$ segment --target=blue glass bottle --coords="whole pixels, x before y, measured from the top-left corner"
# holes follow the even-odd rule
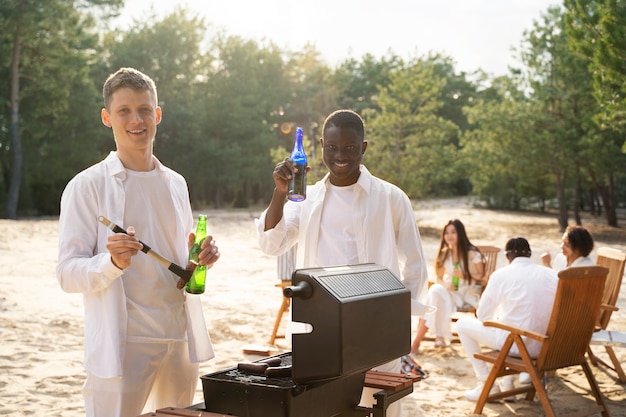
[[[303,131],[301,127],[296,128],[295,142],[293,150],[290,155],[290,158],[293,162],[297,171],[293,174],[288,186],[288,199],[292,201],[302,201],[306,199],[306,177],[307,157],[303,145]]]

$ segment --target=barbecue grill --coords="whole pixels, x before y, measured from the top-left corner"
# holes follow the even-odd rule
[[[297,269],[292,276],[292,285],[285,288],[284,295],[292,298],[292,321],[307,323],[312,327],[311,333],[292,334],[292,352],[275,356],[282,366],[291,366],[291,376],[274,377],[242,371],[236,367],[201,377],[206,411],[242,417],[320,417],[366,415],[354,414],[360,400],[366,371],[410,352],[410,293],[393,273],[386,268],[375,264],[360,264],[323,268]]]

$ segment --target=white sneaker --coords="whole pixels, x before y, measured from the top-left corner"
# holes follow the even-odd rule
[[[482,391],[484,387],[484,382],[480,382],[473,390],[470,390],[466,391],[464,395],[467,400],[473,401],[477,401],[480,396]],[[500,388],[497,384],[493,384],[493,385],[490,390],[489,395],[491,395],[496,394],[500,392]]]
[[[514,383],[515,377],[515,375],[509,375],[499,378],[499,385],[501,392],[508,392],[513,390],[516,388]],[[515,402],[517,397],[513,395],[504,399],[507,402]]]
[[[508,376],[501,377],[498,382],[499,382],[499,386],[501,391],[504,392],[510,391],[515,389],[514,379],[514,375],[506,375]]]
[[[529,384],[531,383],[531,379],[529,374],[525,372],[521,372],[519,375],[519,376],[518,380],[520,384]]]

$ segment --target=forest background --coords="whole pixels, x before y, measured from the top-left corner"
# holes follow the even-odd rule
[[[210,23],[181,8],[162,18],[141,17],[126,31],[111,31],[106,25],[122,8],[124,0],[0,0],[0,207],[5,218],[58,214],[60,196],[67,182],[81,170],[104,158],[114,147],[111,132],[100,123],[101,89],[105,78],[120,67],[133,66],[154,78],[164,116],[155,140],[155,154],[163,163],[186,176],[194,208],[243,208],[266,203],[273,187],[272,167],[291,150],[296,125],[304,129],[312,183],[325,174],[318,142],[324,117],[337,108],[351,108],[364,116],[369,144],[364,162],[373,173],[403,188],[412,199],[472,195],[485,207],[519,210],[554,211],[562,229],[569,224],[571,215],[579,225],[581,210],[604,216],[609,226],[618,226],[618,210],[626,206],[626,0],[564,0],[561,7],[550,7],[535,20],[516,49],[520,65],[504,76],[492,77],[480,70],[470,73],[456,71],[453,58],[435,52],[407,60],[391,52],[379,59],[367,53],[359,59],[350,58],[333,67],[323,62],[313,44],[296,51],[280,49],[271,41],[258,41],[211,30]]]

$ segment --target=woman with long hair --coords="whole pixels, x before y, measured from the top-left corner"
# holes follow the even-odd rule
[[[451,315],[458,309],[468,309],[475,308],[478,302],[482,288],[482,280],[484,272],[484,266],[483,257],[477,247],[472,244],[467,236],[463,223],[457,219],[451,219],[443,228],[439,247],[435,262],[436,282],[431,285],[428,291],[426,303],[436,309],[426,314],[424,318],[419,320],[417,335],[412,343],[411,353],[417,355],[421,341],[430,328],[436,334],[435,347],[442,347],[446,345],[446,338],[451,338]]]

